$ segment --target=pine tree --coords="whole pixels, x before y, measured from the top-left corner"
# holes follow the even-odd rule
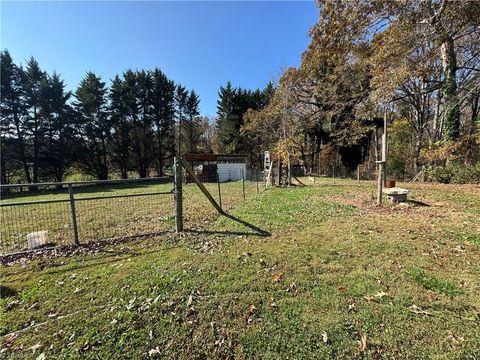
[[[184,128],[184,122],[186,114],[187,109],[188,91],[181,85],[177,85],[176,90],[175,98],[176,104],[176,116],[178,120],[178,124],[177,129],[178,127],[177,144],[177,155],[181,155],[184,150],[183,146],[184,140],[184,134],[183,136]]]
[[[230,82],[227,83],[225,87],[220,87],[219,94],[219,99],[217,102],[217,119],[216,126],[217,134],[220,150],[224,152],[231,153],[235,152],[237,147],[238,124],[239,122],[238,116],[235,112],[235,106],[237,90],[233,88]]]
[[[201,133],[200,121],[199,117],[199,106],[200,100],[198,96],[193,89],[189,94],[187,99],[186,110],[187,115],[186,126],[186,135],[188,143],[188,152],[195,152],[199,144]]]
[[[127,179],[130,166],[130,145],[131,139],[130,134],[131,128],[131,124],[128,120],[127,116],[127,111],[125,101],[125,92],[124,83],[117,74],[112,82],[108,95],[109,99],[109,111],[112,127],[112,136],[110,144],[112,162],[117,166],[123,179]]]
[[[41,83],[46,81],[46,76],[45,72],[41,70],[37,61],[32,56],[27,62],[24,74],[24,86],[25,98],[27,109],[27,120],[25,123],[25,128],[26,132],[32,139],[30,143],[31,151],[31,160],[33,169],[32,180],[36,184],[39,180],[39,157],[42,138],[42,119],[39,113],[40,101],[40,93]]]
[[[0,60],[1,70],[0,74],[1,86],[0,108],[1,110],[0,127],[1,157],[0,169],[1,177],[0,179],[2,184],[8,183],[12,177],[16,175],[23,169],[25,180],[31,184],[31,177],[27,159],[26,136],[25,131],[26,109],[23,86],[23,70],[14,64],[9,52],[5,50],[0,53]]]
[[[44,137],[40,151],[41,167],[46,178],[53,178],[58,182],[62,182],[66,172],[72,164],[75,158],[75,151],[77,147],[74,134],[74,116],[73,111],[68,103],[72,93],[65,91],[65,83],[55,71],[52,76],[42,80],[40,90],[40,115],[43,120],[42,125],[42,131]]]
[[[153,85],[152,88],[152,112],[155,135],[155,164],[157,176],[163,176],[164,167],[167,161],[173,157],[175,152],[175,91],[176,87],[174,82],[168,79],[166,75],[158,68],[151,73]]]
[[[101,180],[108,179],[109,173],[108,148],[108,144],[111,134],[111,125],[107,116],[105,83],[101,81],[101,77],[97,76],[92,72],[87,72],[86,76],[81,81],[75,94],[76,100],[74,105],[79,117],[78,130],[83,148],[82,155],[79,160],[84,170],[88,173],[95,176]]]
[[[153,120],[152,113],[152,80],[150,74],[143,70],[135,74],[136,78],[135,94],[130,101],[135,101],[138,108],[138,113],[132,125],[132,151],[134,155],[135,164],[140,177],[145,179],[149,174],[149,170],[153,160],[153,139],[152,124]]]

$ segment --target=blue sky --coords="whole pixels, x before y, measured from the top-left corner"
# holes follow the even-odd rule
[[[87,70],[93,71],[107,81],[128,68],[137,69],[151,69],[158,67],[170,77],[188,88],[194,88],[201,98],[201,115],[215,115],[218,89],[229,80],[236,86],[251,88],[263,87],[267,81],[276,78],[285,67],[299,65],[301,54],[310,42],[307,33],[319,16],[314,1],[302,2],[209,2],[205,1],[191,2],[87,2],[83,1],[31,2],[1,1],[1,48],[9,50],[16,63],[23,62],[33,55],[44,69],[50,72],[55,70],[61,74],[71,91],[75,88]]]

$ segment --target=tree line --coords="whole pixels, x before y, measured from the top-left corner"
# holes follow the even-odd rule
[[[319,7],[319,20],[310,31],[311,42],[304,53],[300,67],[287,69],[280,79],[268,105],[261,109],[252,109],[243,114],[242,136],[249,141],[260,141],[264,150],[272,150],[276,159],[285,164],[297,158],[312,172],[329,172],[333,166],[341,167],[346,174],[353,174],[359,165],[373,171],[380,156],[379,151],[384,116],[387,117],[389,132],[389,155],[387,167],[389,174],[401,179],[412,177],[425,165],[432,167],[457,163],[463,166],[475,166],[480,181],[480,7],[476,2],[437,0],[405,2],[354,0],[346,2],[322,0],[317,2]]]
[[[57,73],[47,74],[33,57],[26,62],[25,67],[14,63],[8,51],[4,50],[1,55],[1,183],[20,182],[63,181],[68,173],[77,172],[102,180],[114,177],[126,178],[130,176],[148,177],[153,175],[162,176],[171,163],[174,155],[192,151],[211,149],[210,127],[209,120],[199,116],[199,97],[194,90],[190,90],[168,78],[160,69],[148,70],[128,70],[112,79],[109,87],[96,73],[87,72],[74,92],[67,91],[65,83]]]
[[[225,86],[221,86],[218,94],[217,109],[217,116],[215,124],[217,148],[223,153],[243,154],[248,155],[250,165],[260,168],[262,161],[262,147],[263,139],[246,136],[241,131],[244,124],[244,114],[248,111],[261,110],[267,106],[275,90],[274,84],[269,81],[263,89],[252,90],[239,87],[233,87],[230,81]]]

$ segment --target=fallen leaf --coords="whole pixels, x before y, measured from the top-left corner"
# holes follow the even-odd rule
[[[367,344],[367,339],[365,335],[362,335],[361,340],[358,341],[358,348],[359,352],[364,352],[366,350]]]
[[[324,343],[327,343],[328,341],[328,336],[327,332],[323,331],[325,332],[322,332],[322,339]]]
[[[410,307],[410,311],[416,314],[430,315],[434,315],[432,313],[422,309],[418,306],[414,304]]]
[[[39,343],[38,343],[34,345],[29,348],[29,350],[30,350],[34,351],[32,352],[35,353],[37,349],[41,348],[43,346]]]
[[[282,281],[283,277],[283,273],[281,272],[277,272],[279,273],[275,273],[272,279],[272,280],[274,283],[278,283]]]
[[[389,293],[383,292],[385,291],[381,291],[377,293],[378,294],[364,296],[364,297],[367,301],[371,301],[377,298],[382,298],[389,295],[387,294]]]
[[[160,354],[160,351],[158,345],[155,349],[151,349],[148,354],[150,355],[148,356],[152,356],[156,354]]]
[[[251,304],[248,306],[247,313],[245,316],[245,320],[246,324],[252,323],[250,322],[252,321],[251,317],[254,313],[256,309],[256,307],[252,304]]]

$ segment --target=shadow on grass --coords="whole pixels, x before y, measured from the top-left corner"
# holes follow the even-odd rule
[[[222,215],[252,230],[251,232],[243,231],[245,232],[239,231],[226,231],[206,230],[186,229],[185,232],[190,233],[213,235],[222,235],[245,236],[253,236],[266,237],[271,236],[271,233],[256,226],[248,222],[230,214],[224,213]]]
[[[6,286],[0,285],[0,298],[4,299],[5,298],[12,297],[17,295],[17,291],[11,288]]]
[[[415,200],[407,200],[407,203],[415,206],[430,207],[430,205],[421,201]]]

